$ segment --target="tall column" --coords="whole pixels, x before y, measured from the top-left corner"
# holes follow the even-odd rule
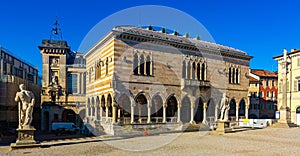
[[[134,105],[131,105],[131,124],[135,123],[134,122]]]
[[[177,114],[178,112],[177,122],[181,122],[181,105],[182,104],[178,103],[178,109]]]
[[[117,108],[114,102],[112,102],[112,122],[115,123],[117,118],[116,119]]]
[[[147,123],[151,123],[151,108],[149,104],[148,109],[148,114]]]
[[[194,110],[195,104],[193,102],[190,109],[191,109],[191,118],[190,123],[193,123],[191,124],[195,123],[194,118]]]
[[[246,105],[245,116],[246,119],[248,119],[248,113],[249,109],[249,105],[250,104]]]
[[[106,107],[106,121],[105,121],[107,124],[108,120],[108,116],[109,112],[108,114],[109,109],[107,104],[105,105]]]
[[[100,121],[102,121],[103,113],[103,108],[101,107],[101,103],[100,106]]]
[[[203,119],[202,123],[206,124],[207,123],[206,116],[207,116],[206,113],[207,108],[207,104],[205,101],[203,104]]]
[[[165,102],[163,105],[163,121],[161,122],[166,123],[166,110],[167,104]]]
[[[239,104],[237,104],[236,107],[236,121],[240,120],[238,119],[239,117]]]
[[[280,123],[284,123],[285,124],[289,122],[289,117],[287,103],[287,72],[288,67],[286,66],[288,66],[287,55],[287,51],[288,50],[284,49],[284,53],[283,57],[284,60],[281,65],[282,65],[282,81],[283,79],[282,88],[282,104],[279,110],[280,110],[280,118],[278,122]]]

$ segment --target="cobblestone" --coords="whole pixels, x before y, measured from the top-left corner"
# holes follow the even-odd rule
[[[10,151],[8,146],[4,146],[0,147],[0,155],[27,155],[25,156],[38,155],[42,156],[53,155],[63,155],[67,156],[72,155],[129,155],[133,156],[138,155],[214,155],[283,155],[299,155],[300,151],[300,132],[299,128],[292,128],[288,129],[278,128],[268,128],[264,129],[259,129],[243,131],[235,133],[228,133],[224,135],[215,134],[203,132],[170,133],[160,135],[133,137],[129,138],[115,137],[92,137],[84,138],[66,139],[42,142],[42,148],[22,149]]]

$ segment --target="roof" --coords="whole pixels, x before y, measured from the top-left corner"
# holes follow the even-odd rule
[[[300,52],[300,49],[296,50],[292,50],[291,52],[287,53],[287,55],[298,53]],[[276,56],[273,57],[273,59],[284,57],[283,56],[283,54]]]
[[[137,35],[148,37],[150,37],[158,39],[170,41],[178,43],[185,44],[193,46],[206,48],[218,50],[223,51],[242,56],[249,56],[247,53],[241,50],[226,46],[210,42],[202,40],[194,39],[183,36],[173,35],[175,34],[162,33],[161,31],[157,31],[145,29],[139,27],[131,26],[117,26],[112,30],[117,31],[123,33],[127,33]]]
[[[261,82],[259,80],[251,76],[249,78],[250,83],[251,82]]]
[[[259,69],[251,69],[251,73],[252,73],[258,76],[263,77],[277,77],[278,73],[277,75],[277,72],[271,72],[267,70]]]

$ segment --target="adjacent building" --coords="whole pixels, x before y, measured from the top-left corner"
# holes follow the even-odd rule
[[[250,100],[249,117],[251,118],[270,119],[274,119],[275,117],[275,113],[277,110],[277,97],[278,93],[277,84],[277,72],[271,72],[267,70],[253,69],[251,69],[250,74],[249,89],[251,96],[250,95]]]
[[[275,56],[274,59],[278,61],[278,109],[280,110],[284,110],[287,112],[284,115],[280,114],[280,118],[284,117],[283,121],[290,123],[290,122],[295,124],[300,125],[300,50],[297,50],[293,49],[289,52],[288,51],[287,53],[285,49],[285,55],[283,55]],[[283,93],[286,88],[286,94]],[[285,106],[283,108],[283,102]],[[282,111],[279,112],[282,113]]]
[[[41,87],[39,84],[38,69],[34,66],[20,58],[15,55],[4,47],[0,46],[0,126],[1,130],[9,128],[17,128],[18,124],[18,105],[15,101],[15,96],[18,91],[20,91],[19,86],[21,84],[25,84],[26,88],[34,93],[36,101],[34,108],[33,115],[33,121],[32,123],[37,129],[40,128],[40,109],[39,105],[40,101],[40,93]]]
[[[85,114],[85,60],[82,53],[74,52],[71,51],[71,47],[67,43],[67,41],[62,40],[61,32],[56,21],[53,28],[51,36],[49,40],[43,40],[41,45],[39,46],[40,52],[42,55],[42,88],[41,101],[40,105],[42,109],[41,116],[42,116],[41,123],[41,131],[51,131],[51,126],[52,122],[57,122],[61,121],[72,122],[81,128],[82,122],[81,118],[84,118]]]
[[[230,104],[229,114],[231,121],[236,121],[240,118],[248,118],[248,110],[249,106],[248,97],[249,73],[249,62],[252,57],[245,52],[229,47],[181,35],[178,32],[166,33],[166,29],[156,30],[151,26],[145,28],[141,28],[132,26],[116,26],[93,47],[84,55],[86,62],[86,122],[94,126],[101,125],[105,132],[115,134],[114,126],[119,125],[160,124],[170,123],[183,124],[187,123],[198,124],[202,123],[207,124],[216,121],[220,113],[219,104],[223,93],[225,93]]]

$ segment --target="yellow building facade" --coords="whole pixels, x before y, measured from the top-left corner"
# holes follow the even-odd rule
[[[292,49],[291,52],[287,52],[287,60],[288,64],[287,67],[287,98],[287,106],[288,110],[287,117],[288,122],[291,122],[295,124],[300,125],[300,50],[298,50]],[[280,56],[275,56],[274,59],[278,61],[278,110],[282,107],[283,99],[283,73],[282,75],[284,68],[283,64],[284,62],[284,55],[278,55]]]

